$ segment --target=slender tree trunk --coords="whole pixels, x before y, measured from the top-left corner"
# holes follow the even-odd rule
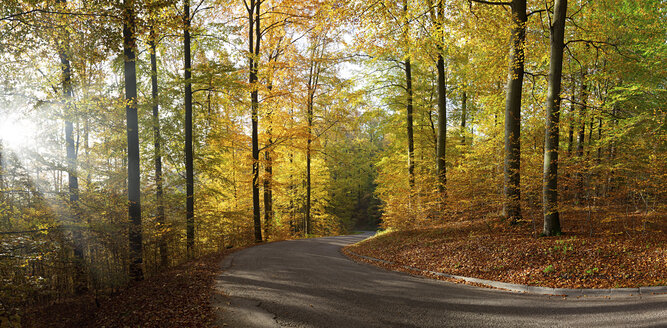
[[[559,121],[561,101],[561,90],[562,68],[564,44],[564,35],[567,4],[567,0],[555,0],[554,15],[553,23],[551,27],[551,53],[549,83],[546,105],[545,147],[544,158],[543,187],[543,213],[544,219],[543,234],[547,236],[553,236],[561,233],[558,206],[558,169],[559,135]]]
[[[309,78],[307,85],[308,96],[307,101],[307,132],[308,138],[307,142],[306,161],[307,170],[306,175],[306,206],[305,229],[307,234],[312,234],[312,217],[311,198],[312,194],[311,179],[311,160],[312,154],[313,130],[314,106],[315,96],[319,83],[320,69],[320,65],[319,61],[316,61],[319,54],[318,46],[319,48],[318,40],[314,39],[313,42],[312,56],[310,61]]]
[[[438,10],[437,9],[436,24],[439,34],[437,49],[438,49],[437,64],[437,72],[438,80],[437,84],[438,96],[438,129],[437,152],[436,166],[438,179],[438,188],[441,195],[445,196],[446,178],[446,125],[447,119],[446,96],[446,75],[443,54],[444,49],[443,44],[444,41],[442,31],[443,27],[444,15],[443,1],[439,0],[437,4]]]
[[[249,81],[251,88],[251,96],[252,144],[252,156],[253,160],[252,169],[252,186],[253,208],[253,214],[255,242],[262,242],[261,219],[260,199],[259,188],[259,153],[258,130],[258,109],[259,105],[258,94],[258,79],[257,75],[261,35],[260,24],[260,10],[261,0],[250,0],[250,6],[248,7],[249,29],[249,54],[250,52],[249,66],[250,72],[249,77]]]
[[[601,142],[602,134],[602,124],[603,124],[601,115],[599,115],[598,118],[598,133],[597,137],[598,142],[596,159],[598,164],[600,163],[602,154],[602,150],[600,142]]]
[[[158,84],[156,50],[157,35],[154,26],[151,24],[149,40],[151,69],[151,92],[153,120],[155,169],[156,195],[157,208],[156,221],[159,230],[161,231],[158,243],[158,247],[160,255],[160,267],[168,267],[168,258],[166,238],[164,235],[165,231],[165,213],[163,197],[163,181],[161,151],[161,141],[159,113]]]
[[[266,163],[265,166],[265,175],[263,188],[264,192],[264,238],[268,241],[273,218],[272,197],[272,187],[273,171],[271,151],[273,142],[272,137],[272,121],[271,112],[268,112],[266,117],[268,126],[267,132],[268,138],[267,147],[264,153]],[[271,90],[270,85],[268,90]]]
[[[466,145],[466,131],[467,109],[467,94],[465,90],[464,90],[462,94],[462,99],[461,120],[461,145],[464,146]]]
[[[291,171],[290,173],[288,191],[289,189],[289,207],[290,229],[290,233],[297,233],[297,224],[295,221],[295,207],[294,203],[295,193],[294,191],[296,187],[294,181],[294,177]],[[294,155],[290,151],[288,155],[290,167],[294,166],[293,165],[293,159]],[[291,111],[291,109],[289,114],[293,114]]]
[[[135,53],[136,49],[134,6],[134,0],[124,0],[124,24],[123,28],[124,44],[124,65],[127,130],[127,138],[128,148],[127,152],[128,182],[129,218],[130,222],[129,229],[129,252],[130,256],[129,271],[129,279],[137,281],[143,279],[142,237],[140,192],[140,163],[137,106],[137,87]]]
[[[577,152],[577,156],[581,159],[583,156],[584,150],[585,134],[585,130],[586,126],[585,117],[587,110],[587,101],[588,95],[587,91],[586,76],[585,72],[582,72],[581,91],[581,103],[579,111],[579,120],[580,129],[578,135]]]
[[[405,24],[405,32],[406,54],[405,65],[406,87],[406,97],[407,127],[408,149],[408,167],[409,179],[410,193],[412,193],[415,185],[414,145],[413,120],[413,98],[412,75],[411,58],[409,40],[409,28],[407,14],[408,16],[408,0],[403,1],[404,6]]]
[[[588,142],[589,146],[587,149],[587,158],[590,158],[591,149],[593,144],[593,131],[595,119],[593,113],[591,113],[590,116],[588,138]]]
[[[513,0],[511,4],[513,25],[511,35],[510,68],[507,86],[507,92],[505,110],[505,149],[504,172],[504,193],[505,197],[503,213],[513,225],[521,219],[521,211],[520,198],[521,194],[520,181],[520,129],[522,89],[524,73],[524,58],[525,28],[527,20],[526,7],[526,0]]]
[[[72,234],[74,249],[73,249],[75,260],[75,272],[74,285],[76,294],[81,294],[88,290],[88,286],[84,260],[84,250],[79,209],[79,188],[77,171],[77,152],[74,137],[74,123],[73,125],[74,111],[72,105],[73,89],[71,81],[71,66],[69,58],[69,32],[64,32],[59,46],[58,53],[60,58],[61,70],[61,80],[64,106],[65,128],[66,157],[68,180],[69,205],[72,213]],[[62,6],[66,6],[66,0],[60,0],[56,2]]]
[[[4,146],[3,142],[4,142],[2,138],[0,138],[0,204],[4,203],[5,198],[5,194],[4,173],[4,161],[3,163],[4,157],[3,158],[4,153]]]
[[[185,142],[186,176],[186,240],[188,257],[192,257],[194,250],[195,229],[194,224],[194,180],[193,153],[192,100],[191,63],[191,45],[190,28],[191,26],[189,0],[184,0],[184,57],[185,101]]]
[[[568,134],[568,147],[567,151],[568,153],[568,157],[572,155],[572,153],[574,142],[574,130],[575,128],[574,123],[575,103],[574,105],[575,96],[576,84],[574,76],[571,76],[572,84],[571,88],[572,92],[571,98],[570,114],[571,118],[570,118]]]
[[[305,223],[305,228],[306,234],[312,234],[311,213],[311,150],[312,136],[313,114],[313,108],[312,99],[313,97],[309,95],[309,99],[307,109],[307,123],[308,129],[307,133],[308,137],[307,141],[306,160],[306,190]],[[309,94],[312,94],[312,92],[309,88]]]
[[[586,126],[586,120],[585,118],[587,110],[587,100],[588,96],[587,89],[585,68],[582,72],[581,80],[581,104],[579,110],[579,119],[578,117],[579,128],[577,144],[577,157],[580,163],[583,163],[584,157],[584,149]],[[576,192],[576,197],[577,201],[581,201],[583,194],[584,177],[583,174],[583,167],[580,166],[578,171],[576,174],[577,185]]]

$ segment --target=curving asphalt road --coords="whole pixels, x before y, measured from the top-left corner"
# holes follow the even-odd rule
[[[249,248],[232,254],[223,262],[224,270],[216,282],[217,293],[213,297],[213,306],[218,309],[217,326],[222,327],[333,327],[337,328],[358,327],[639,327],[667,327],[667,295],[602,298],[565,298],[553,296],[527,295],[462,285],[387,271],[370,265],[353,262],[339,252],[342,246],[360,241],[371,234],[357,235],[277,242]]]

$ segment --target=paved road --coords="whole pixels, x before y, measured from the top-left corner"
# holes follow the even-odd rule
[[[226,268],[217,281],[218,293],[214,297],[214,306],[219,308],[218,326],[223,327],[333,327],[338,328],[359,327],[561,327],[667,327],[667,295],[637,297],[580,299],[520,294],[456,284],[386,271],[367,264],[360,264],[352,261],[340,253],[341,246],[360,241],[370,235],[369,234],[278,242],[249,248],[233,254],[223,264]]]

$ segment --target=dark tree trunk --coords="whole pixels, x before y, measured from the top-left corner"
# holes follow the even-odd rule
[[[467,95],[466,91],[463,91],[462,96],[461,120],[461,145],[464,146],[466,145],[466,131],[467,109]]]
[[[260,22],[260,10],[261,0],[250,0],[250,6],[248,7],[249,29],[249,51],[250,55],[249,62],[249,81],[251,88],[251,103],[252,137],[252,156],[253,160],[252,169],[252,186],[253,208],[253,217],[255,242],[262,242],[261,219],[259,182],[259,152],[258,129],[258,109],[259,105],[258,94],[257,78],[261,35]]]
[[[1,204],[4,200],[5,193],[4,176],[4,164],[3,159],[4,151],[4,147],[2,138],[0,138],[0,202]]]
[[[264,154],[266,163],[265,169],[264,190],[264,222],[264,238],[268,241],[269,236],[271,228],[273,218],[272,197],[272,183],[273,171],[271,154],[270,150],[267,149]]]
[[[268,241],[273,218],[272,197],[272,187],[273,171],[271,151],[273,142],[272,135],[272,121],[271,112],[267,112],[267,123],[268,127],[267,132],[268,138],[267,147],[264,153],[266,163],[265,164],[265,175],[263,188],[264,192],[264,238]],[[267,88],[271,91],[271,85]]]
[[[65,31],[58,49],[61,65],[62,88],[63,94],[65,125],[66,159],[67,164],[68,182],[69,204],[72,214],[72,235],[74,248],[75,266],[76,275],[74,280],[75,294],[81,294],[88,290],[87,276],[85,271],[84,252],[83,240],[81,230],[81,223],[78,203],[79,201],[79,188],[77,172],[77,152],[74,137],[74,126],[73,122],[74,116],[72,103],[73,89],[71,81],[71,66],[69,58],[69,33]],[[65,6],[66,0],[59,0],[58,4]]]
[[[129,211],[129,254],[130,258],[129,273],[130,280],[143,280],[142,235],[140,193],[140,163],[137,106],[137,87],[135,53],[136,49],[134,6],[134,0],[124,0],[124,24],[123,28],[124,44],[124,67],[127,129],[128,159],[127,163],[128,169],[128,189]]]
[[[508,79],[505,112],[505,149],[504,172],[504,191],[505,197],[503,213],[506,218],[513,224],[517,223],[521,218],[521,211],[520,198],[521,194],[520,181],[520,129],[522,89],[524,74],[524,56],[525,28],[527,20],[526,7],[526,0],[512,0],[511,6],[513,25],[511,32],[510,70]]]
[[[442,0],[439,0],[437,4],[438,9],[436,19],[436,25],[440,34],[438,40],[437,72],[438,80],[437,84],[438,96],[438,129],[437,152],[436,167],[438,179],[438,186],[439,192],[443,195],[445,194],[446,178],[446,125],[447,119],[446,96],[446,75],[443,54],[443,38],[442,33],[444,17],[444,10]]]
[[[308,129],[307,134],[308,134],[306,154],[306,195],[305,218],[305,228],[306,234],[312,234],[311,205],[311,151],[312,135],[313,115],[313,111],[312,96],[309,96],[309,99],[307,107],[307,119]],[[309,94],[313,94],[312,93],[309,89]]]
[[[581,81],[581,104],[579,110],[579,119],[578,117],[579,128],[577,144],[577,157],[580,163],[582,163],[584,158],[584,149],[586,126],[587,98],[588,98],[586,78],[585,68],[582,72]],[[577,201],[581,201],[583,194],[584,176],[582,171],[584,167],[580,167],[576,175],[576,197]]]
[[[600,142],[602,138],[602,124],[603,124],[601,115],[599,115],[598,118],[598,133],[597,137],[598,143],[597,149],[596,160],[598,164],[600,163],[602,154],[602,150]]]
[[[312,234],[311,199],[312,188],[311,187],[311,167],[312,145],[313,138],[312,133],[313,123],[314,101],[319,78],[319,66],[315,63],[317,51],[317,45],[314,45],[312,58],[310,64],[308,85],[307,86],[308,95],[307,104],[307,133],[308,137],[307,141],[306,162],[306,205],[305,209],[306,213],[305,218],[305,229],[307,234]]]
[[[184,57],[185,101],[185,142],[186,176],[186,240],[188,257],[192,257],[194,250],[195,229],[194,224],[194,188],[193,155],[192,104],[191,60],[190,15],[189,0],[184,0]]]
[[[577,156],[581,159],[583,156],[584,151],[585,133],[586,124],[585,119],[586,114],[587,110],[587,101],[588,95],[587,91],[586,76],[585,72],[582,72],[581,91],[581,103],[579,111],[579,120],[580,129],[578,134],[577,151]]]
[[[273,182],[273,165],[272,154],[274,139],[273,141],[272,129],[273,125],[272,118],[272,110],[267,111],[267,131],[268,139],[265,152],[265,174],[263,190],[264,188],[264,227],[264,238],[267,242],[271,231],[272,222],[274,216],[273,207],[273,188],[272,190]],[[280,51],[280,42],[279,42],[275,53],[270,56],[269,61],[273,60],[277,61]],[[269,97],[271,97],[273,87],[272,78],[270,78],[268,84],[267,89],[269,93]]]
[[[405,31],[406,53],[405,65],[406,87],[406,97],[407,125],[408,151],[408,168],[410,192],[412,193],[415,185],[414,162],[414,144],[413,121],[413,99],[412,76],[412,72],[410,50],[408,35],[409,35],[409,29],[407,16],[408,12],[408,4],[407,0],[404,0],[404,13],[406,22]]]
[[[572,91],[570,103],[570,118],[568,134],[568,148],[567,150],[569,158],[572,154],[573,147],[574,141],[574,130],[575,128],[574,123],[575,103],[574,105],[575,97],[576,84],[574,76],[571,76],[572,81],[571,90]]]
[[[154,26],[151,24],[149,40],[151,69],[151,92],[153,120],[155,169],[156,195],[157,208],[156,221],[159,231],[161,231],[158,243],[158,247],[160,255],[160,267],[168,267],[168,258],[166,238],[164,235],[165,227],[165,213],[163,197],[163,179],[162,170],[161,147],[161,141],[159,113],[158,84],[156,50],[157,35]]]
[[[564,42],[564,35],[567,4],[567,0],[555,0],[553,23],[551,27],[551,57],[550,64],[549,85],[546,103],[546,117],[544,163],[543,182],[543,214],[544,218],[543,235],[548,236],[560,235],[561,230],[558,207],[558,169],[559,135],[559,121],[561,102],[561,85]]]

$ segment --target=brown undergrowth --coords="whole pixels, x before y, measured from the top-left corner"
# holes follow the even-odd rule
[[[534,233],[533,224],[528,220],[517,226],[511,226],[499,219],[469,220],[459,220],[433,227],[406,231],[389,231],[344,249],[345,254],[355,253],[392,262],[397,265],[381,265],[387,268],[403,271],[399,266],[409,266],[432,271],[511,283],[560,288],[611,288],[667,285],[667,216],[654,213],[649,215],[637,213],[615,218],[611,212],[600,216],[593,222],[583,209],[569,213],[563,219],[563,235],[555,237],[539,237]]]
[[[223,252],[203,257],[183,264],[142,281],[131,285],[118,293],[104,297],[88,295],[75,298],[65,302],[28,309],[22,319],[22,327],[167,327],[211,327],[215,314],[209,303],[215,277],[219,274],[221,260],[228,254],[236,250],[228,250]]]

